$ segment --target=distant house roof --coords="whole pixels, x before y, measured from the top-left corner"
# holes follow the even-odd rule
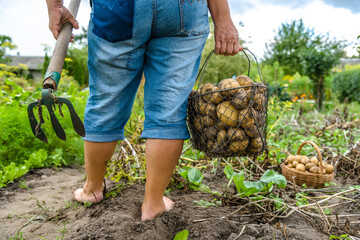
[[[360,59],[358,58],[341,58],[340,61],[341,64],[344,65],[355,65],[360,64]]]
[[[31,70],[42,70],[43,65],[44,61],[44,57],[40,56],[9,56],[9,57],[11,60],[12,61],[8,64],[11,65],[16,66],[20,64],[28,65],[27,66],[30,71]]]

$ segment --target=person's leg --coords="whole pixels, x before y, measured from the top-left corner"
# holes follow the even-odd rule
[[[76,190],[74,194],[76,200],[82,202],[100,202],[103,198],[103,188],[104,190],[103,182],[106,171],[106,164],[111,158],[114,152],[117,142],[94,142],[84,141],[85,165],[87,177],[86,181],[83,187]]]
[[[174,204],[170,199],[164,197],[164,192],[170,180],[175,167],[181,154],[183,144],[183,140],[155,139],[147,139],[145,151],[147,174],[146,178],[145,195],[142,207],[142,214],[141,221],[152,219],[162,212],[171,210]]]
[[[195,82],[199,66],[201,55],[208,33],[207,3],[195,1],[191,4],[186,1],[179,6],[179,1],[170,0],[168,1],[157,1],[156,24],[152,33],[152,37],[147,46],[146,58],[144,67],[145,81],[144,105],[145,111],[145,122],[142,137],[146,139],[146,165],[147,171],[144,201],[142,207],[142,215],[141,220],[151,220],[161,213],[169,210],[174,206],[174,202],[164,196],[164,192],[168,184],[181,153],[184,140],[190,138],[186,124],[187,106],[187,100]],[[182,15],[180,19],[176,20],[176,16]],[[192,12],[192,16],[187,15]]]

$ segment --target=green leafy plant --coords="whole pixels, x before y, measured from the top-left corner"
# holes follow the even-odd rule
[[[212,194],[217,195],[221,195],[215,191],[210,190],[209,186],[205,185],[206,184],[201,183],[204,176],[203,175],[199,169],[195,168],[190,168],[186,167],[188,168],[180,168],[178,171],[181,176],[186,179],[189,184],[189,188],[194,190]]]
[[[187,240],[188,238],[188,234],[189,234],[188,230],[184,230],[182,231],[177,233],[174,238],[173,240]]]
[[[307,195],[307,193],[303,192],[300,192],[296,193],[295,199],[297,200],[296,203],[299,206],[308,205],[309,203],[306,197]]]
[[[216,207],[221,205],[222,203],[222,201],[215,199],[214,199],[211,201],[209,201],[201,199],[202,200],[194,200],[193,203],[201,207],[205,208],[212,207]]]
[[[339,236],[334,235],[330,235],[330,239],[334,239],[345,240],[350,240],[353,238],[350,238],[348,234],[343,234]]]
[[[268,193],[272,191],[274,185],[276,185],[281,188],[285,188],[287,183],[285,177],[282,175],[273,170],[267,170],[260,179],[261,180],[255,181],[245,181],[245,178],[243,174],[239,174],[234,176],[234,181],[238,194],[238,196],[249,196],[256,193]]]

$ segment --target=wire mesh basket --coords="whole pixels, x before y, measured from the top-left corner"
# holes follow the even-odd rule
[[[268,88],[263,82],[256,57],[248,49],[244,49],[244,53],[249,62],[248,71],[248,75],[241,75],[234,79],[224,79],[216,86],[210,83],[201,85],[202,78],[209,60],[215,51],[210,53],[199,72],[197,79],[200,77],[198,88],[190,93],[188,101],[188,110],[187,121],[191,137],[190,140],[194,148],[202,151],[210,157],[258,156],[266,149],[266,133],[267,117],[268,95]],[[245,50],[249,52],[254,58],[257,64],[258,71],[261,81],[260,83],[255,83],[249,78],[250,68],[250,60]]]

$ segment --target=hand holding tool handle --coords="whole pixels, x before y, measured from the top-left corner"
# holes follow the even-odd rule
[[[63,23],[63,25],[56,44],[54,51],[47,69],[47,72],[44,79],[44,84],[47,79],[51,78],[52,80],[56,82],[56,86],[54,90],[56,90],[60,77],[67,51],[70,40],[71,39],[73,26],[70,22]],[[68,8],[72,15],[76,18],[79,7],[81,0],[72,0]]]

